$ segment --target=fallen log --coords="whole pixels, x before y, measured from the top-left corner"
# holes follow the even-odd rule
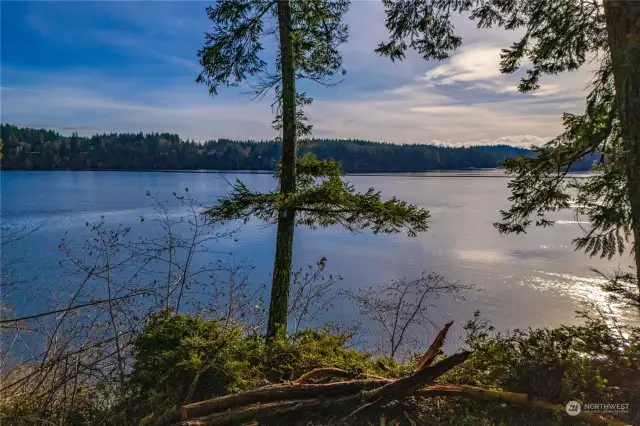
[[[258,423],[293,414],[302,410],[306,410],[310,408],[316,408],[318,404],[318,400],[313,400],[304,400],[282,401],[264,404],[256,404],[238,409],[211,415],[207,417],[192,419],[180,424],[184,426],[210,426],[248,423],[256,420]]]
[[[224,397],[208,401],[197,407],[193,404],[183,407],[183,419],[188,420],[196,413],[208,412],[213,414],[186,422],[185,425],[203,425],[212,426],[255,421],[262,422],[288,416],[329,413],[333,416],[351,413],[364,405],[372,403],[379,404],[395,399],[402,399],[417,388],[436,379],[447,371],[463,362],[471,352],[461,352],[405,378],[392,381],[355,381],[316,385],[299,385],[265,389],[258,398],[271,398],[274,393],[278,395],[278,402],[266,403],[257,403],[247,406],[249,400],[255,401],[256,393],[249,399],[244,399],[247,393],[227,396],[236,397],[230,405],[231,398]],[[333,398],[322,392],[318,393],[318,399],[299,399],[301,394],[297,391],[303,389],[313,389],[305,392],[318,392],[321,386],[332,392]],[[373,390],[362,389],[362,383],[377,384]],[[219,402],[222,398],[227,398],[226,403]],[[224,406],[227,411],[221,412]]]
[[[532,407],[544,410],[563,413],[565,408],[537,398],[531,398],[526,394],[486,389],[465,385],[437,385],[418,390],[412,395],[425,398],[442,397],[460,397],[489,402],[494,401],[502,401],[508,404]],[[326,409],[331,406],[316,399],[303,400],[283,401],[267,404],[254,404],[237,411],[230,411],[205,418],[195,419],[182,424],[191,426],[202,425],[223,425],[236,422],[249,421],[255,417],[263,421],[274,419],[299,412],[300,410],[317,409],[324,405]],[[596,413],[582,412],[572,417],[565,414],[565,420],[580,421],[595,425],[630,426],[625,422],[608,418]]]
[[[320,397],[335,397],[353,394],[369,389],[374,389],[390,382],[390,378],[380,380],[360,380],[323,384],[279,385],[272,385],[236,394],[232,394],[213,399],[186,405],[181,408],[181,418],[185,420],[231,409],[259,403],[267,403],[286,400],[305,399]]]

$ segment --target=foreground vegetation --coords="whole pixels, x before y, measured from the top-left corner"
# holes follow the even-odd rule
[[[40,389],[31,389],[21,394],[3,392],[1,411],[3,424],[24,425],[44,424],[107,425],[137,424],[158,425],[179,423],[179,408],[188,403],[280,383],[288,383],[317,368],[332,367],[343,370],[347,377],[399,378],[407,376],[414,368],[414,362],[400,363],[391,358],[360,351],[347,346],[351,336],[326,329],[301,331],[287,338],[281,337],[268,346],[261,337],[240,324],[231,324],[218,320],[164,312],[149,318],[143,331],[133,339],[131,367],[123,387],[117,395],[106,395],[100,381],[43,399],[43,391],[49,391],[46,373],[40,372]],[[449,384],[465,391],[455,396],[429,396],[429,390],[359,412],[351,416],[324,413],[320,418],[311,410],[296,412],[294,417],[283,414],[259,424],[374,424],[410,424],[475,425],[543,425],[562,424],[570,419],[563,410],[567,401],[629,403],[629,412],[607,417],[617,424],[631,424],[640,407],[640,346],[637,339],[640,329],[628,329],[632,334],[625,338],[619,334],[622,330],[609,327],[592,319],[580,326],[514,332],[505,334],[493,333],[476,317],[465,326],[468,333],[467,346],[472,352],[466,361],[437,379],[430,389],[450,389]],[[473,388],[524,393],[520,400],[506,394],[494,398],[474,395]],[[550,403],[549,407],[534,403],[540,399]]]

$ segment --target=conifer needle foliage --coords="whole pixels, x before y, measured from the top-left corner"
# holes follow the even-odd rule
[[[523,36],[509,47],[502,49],[500,69],[502,73],[511,74],[519,70],[525,61],[530,64],[518,87],[520,92],[529,93],[539,89],[541,77],[576,70],[587,63],[598,65],[590,84],[584,114],[563,114],[564,132],[546,144],[535,149],[536,156],[505,160],[504,165],[507,173],[514,178],[509,182],[511,207],[501,212],[502,220],[494,226],[502,233],[524,233],[530,225],[546,227],[554,224],[548,213],[574,208],[576,216],[586,217],[591,224],[582,236],[574,240],[575,248],[585,250],[588,254],[611,258],[617,253],[621,254],[633,233],[630,189],[639,184],[628,172],[639,165],[627,155],[632,151],[632,142],[622,131],[617,101],[625,103],[624,99],[617,100],[614,79],[615,72],[640,72],[629,60],[616,69],[613,65],[609,34],[619,30],[631,40],[639,35],[638,22],[625,28],[622,21],[614,28],[608,25],[607,15],[616,8],[626,8],[626,14],[637,16],[638,2],[585,0],[383,0],[386,11],[386,24],[390,34],[389,40],[379,45],[376,52],[393,60],[403,60],[407,49],[413,49],[426,59],[445,60],[462,42],[462,38],[456,34],[452,19],[453,15],[463,15],[475,22],[478,28],[500,27],[506,30],[520,30]],[[592,168],[596,172],[585,179],[576,179],[570,172],[572,167],[593,154],[600,159]],[[638,92],[624,95],[640,97]]]
[[[207,213],[217,220],[230,220],[247,219],[252,216],[275,224],[280,210],[295,209],[298,224],[313,228],[334,225],[341,225],[346,229],[353,232],[369,229],[375,234],[396,233],[405,230],[410,237],[428,229],[429,212],[394,197],[384,202],[380,193],[372,188],[363,193],[356,192],[352,185],[342,179],[342,170],[339,164],[332,160],[319,161],[311,152],[298,160],[298,187],[296,193],[285,195],[277,191],[261,193],[251,191],[238,179],[231,192],[219,200],[219,204],[209,209]]]

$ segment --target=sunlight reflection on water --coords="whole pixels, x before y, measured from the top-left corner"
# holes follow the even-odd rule
[[[579,276],[563,273],[557,273],[538,270],[533,271],[541,275],[528,277],[519,281],[520,285],[529,287],[543,291],[553,291],[563,296],[567,296],[573,299],[581,301],[588,305],[593,305],[608,316],[612,316],[620,321],[624,321],[629,318],[627,309],[620,303],[610,301],[607,293],[600,287],[608,281],[604,278]]]

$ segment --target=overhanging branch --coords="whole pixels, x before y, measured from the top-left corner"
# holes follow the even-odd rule
[[[247,219],[250,215],[272,223],[278,216],[278,212],[294,210],[298,213],[298,223],[312,228],[340,225],[353,232],[369,229],[375,234],[382,233],[397,233],[405,229],[409,236],[413,236],[428,229],[427,223],[430,216],[428,211],[395,198],[383,201],[380,193],[371,189],[363,193],[357,193],[354,187],[341,179],[342,171],[340,164],[332,160],[319,161],[312,155],[305,155],[299,159],[298,179],[300,184],[295,193],[286,196],[277,192],[259,193],[251,191],[241,182],[237,181],[230,193],[219,200],[219,204],[205,212],[216,220],[228,220]],[[276,170],[276,178],[280,174]]]

